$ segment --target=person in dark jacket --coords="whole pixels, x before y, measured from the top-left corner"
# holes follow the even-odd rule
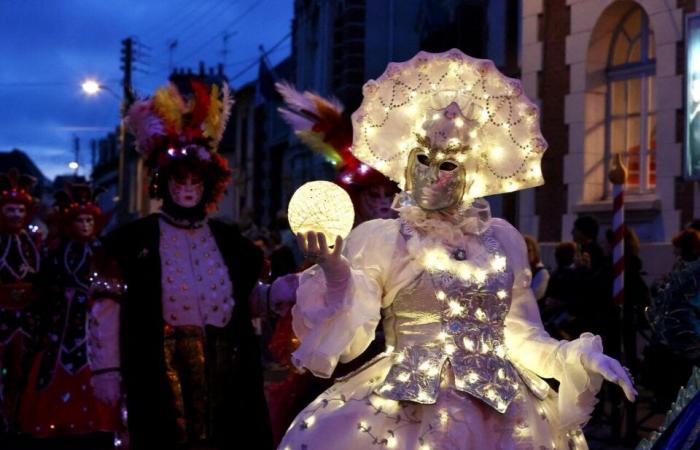
[[[582,289],[581,294],[582,304],[580,320],[584,329],[593,331],[597,334],[601,335],[605,351],[612,355],[619,356],[620,351],[619,328],[619,310],[613,302],[612,293],[613,271],[610,259],[605,253],[598,241],[599,225],[596,219],[590,216],[582,216],[575,221],[571,236],[578,246],[579,256],[576,266],[578,285]]]
[[[276,303],[287,284],[268,286],[258,283],[262,265],[262,251],[231,226],[208,217],[231,176],[224,159],[215,152],[231,105],[226,88],[210,87],[193,79],[188,86],[160,88],[152,98],[133,105],[126,120],[137,139],[138,147],[151,171],[151,194],[163,201],[160,211],[124,226],[104,237],[105,260],[93,283],[94,302],[90,326],[90,355],[95,393],[107,402],[117,402],[124,392],[128,414],[129,444],[131,449],[221,449],[244,448],[266,449],[272,446],[268,414],[264,396],[259,352],[250,318]]]

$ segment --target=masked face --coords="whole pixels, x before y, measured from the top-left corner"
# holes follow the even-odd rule
[[[94,217],[89,214],[79,214],[74,220],[73,224],[75,233],[79,238],[86,239],[92,238],[95,230],[95,224]]]
[[[375,219],[386,219],[395,217],[395,212],[391,207],[393,199],[396,191],[385,186],[380,185],[378,186],[371,186],[362,190],[359,195],[358,213],[358,217],[363,221]]]
[[[204,189],[204,185],[200,177],[187,173],[189,174],[177,175],[171,176],[168,181],[168,187],[171,198],[178,206],[185,208],[192,208],[198,205],[202,199]]]
[[[3,216],[4,222],[9,230],[14,231],[19,231],[24,225],[27,215],[26,206],[22,204],[10,203],[3,205],[1,211]]]
[[[407,187],[417,204],[425,210],[434,211],[450,208],[457,205],[461,202],[467,184],[464,167],[456,161],[450,158],[438,160],[432,158],[428,152],[420,148],[416,148],[411,152],[407,169]]]

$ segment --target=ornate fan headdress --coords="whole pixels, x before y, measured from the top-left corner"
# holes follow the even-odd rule
[[[287,82],[277,82],[276,88],[286,103],[285,107],[277,108],[282,117],[293,129],[298,138],[336,168],[336,183],[347,190],[357,187],[361,187],[384,184],[396,189],[396,185],[382,174],[373,169],[356,158],[351,152],[352,138],[352,126],[349,116],[345,114],[343,105],[335,99],[327,99],[309,91],[300,92]]]
[[[404,63],[390,63],[385,72],[376,80],[369,80],[363,87],[364,98],[360,107],[351,117],[354,130],[352,152],[358,159],[373,167],[405,188],[405,174],[409,155],[414,148],[421,147],[439,157],[449,155],[467,167],[472,180],[470,187],[465,191],[463,200],[468,203],[477,198],[541,185],[543,181],[540,163],[547,144],[540,132],[538,108],[525,96],[520,81],[503,76],[491,61],[472,58],[455,49],[447,52],[437,54],[421,52]]]
[[[34,205],[36,200],[30,193],[36,184],[37,179],[29,175],[20,174],[17,168],[12,168],[5,174],[0,174],[0,205],[11,203],[23,204],[29,207]]]
[[[208,85],[192,77],[189,81],[189,92],[185,92],[185,88],[179,89],[173,82],[158,89],[152,97],[135,102],[129,110],[125,122],[129,130],[136,137],[136,149],[142,156],[151,173],[151,195],[157,197],[162,195],[159,185],[159,174],[174,163],[184,161],[195,170],[201,171],[205,183],[211,183],[211,193],[207,203],[214,205],[225,189],[231,174],[225,159],[218,154],[218,146],[223,136],[233,103],[228,85],[224,84],[220,87],[216,84]]]

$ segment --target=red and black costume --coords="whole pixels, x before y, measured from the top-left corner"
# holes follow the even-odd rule
[[[207,217],[208,211],[214,208],[230,177],[226,162],[216,151],[231,103],[226,87],[207,86],[193,79],[188,86],[170,86],[158,90],[152,98],[138,102],[129,111],[127,122],[137,139],[138,148],[151,172],[151,195],[164,201],[159,212],[125,225],[106,236],[102,241],[110,262],[96,279],[95,311],[90,323],[91,366],[97,370],[93,382],[112,373],[121,373],[128,412],[129,441],[132,449],[212,448],[271,448],[271,441],[258,346],[252,327],[249,299],[257,287],[262,264],[262,252],[232,227]],[[170,195],[168,182],[196,178],[204,186],[201,201],[194,207],[185,207]],[[111,295],[110,290],[124,286],[126,290],[119,299]]]
[[[0,429],[14,430],[17,400],[27,375],[28,352],[34,347],[35,315],[32,311],[32,304],[36,298],[35,285],[39,274],[40,264],[40,255],[34,240],[26,230],[32,216],[35,200],[30,193],[36,181],[33,177],[19,174],[16,169],[12,169],[9,173],[0,175],[0,364]]]
[[[60,227],[61,245],[50,252],[43,262],[41,271],[42,297],[37,308],[41,316],[41,327],[37,337],[40,341],[40,351],[34,358],[25,391],[21,403],[19,421],[22,432],[42,437],[89,433],[102,431],[113,432],[119,430],[119,407],[105,404],[95,397],[90,383],[91,373],[87,358],[87,336],[86,332],[89,292],[92,276],[92,265],[95,254],[102,252],[101,243],[97,237],[104,221],[102,212],[95,202],[90,187],[83,185],[75,185],[67,192],[61,192],[56,195],[56,207],[52,217]],[[75,230],[74,221],[86,215],[93,225],[90,234],[82,235]]]

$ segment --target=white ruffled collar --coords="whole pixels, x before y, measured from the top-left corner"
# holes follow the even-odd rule
[[[392,208],[398,212],[400,218],[415,231],[424,236],[429,236],[441,239],[445,242],[454,242],[462,239],[463,234],[481,235],[491,226],[491,216],[489,203],[484,199],[477,199],[469,206],[460,206],[456,211],[449,213],[434,211],[427,211],[419,207],[409,192],[401,192],[395,196]]]

